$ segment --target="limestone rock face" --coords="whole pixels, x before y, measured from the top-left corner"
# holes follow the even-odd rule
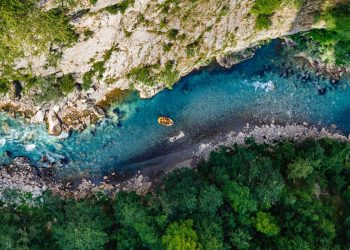
[[[50,133],[55,135],[61,132],[62,123],[69,128],[78,128],[77,123],[90,117],[97,116],[97,120],[102,117],[102,112],[97,111],[95,105],[100,102],[104,101],[109,94],[117,89],[136,89],[142,98],[149,98],[197,68],[208,64],[216,57],[224,66],[228,67],[248,57],[225,57],[225,55],[238,53],[263,41],[314,28],[314,15],[323,6],[324,0],[308,0],[300,10],[291,4],[283,3],[276,13],[271,17],[272,25],[268,30],[258,31],[254,29],[256,17],[249,12],[255,0],[200,0],[196,1],[186,0],[181,1],[178,5],[160,0],[137,0],[124,11],[110,12],[107,7],[120,3],[120,0],[99,0],[93,7],[88,0],[76,0],[74,6],[70,7],[71,23],[80,37],[78,42],[71,47],[62,49],[62,57],[56,66],[47,67],[47,58],[33,56],[24,58],[18,61],[18,67],[31,69],[31,73],[38,76],[74,74],[77,83],[83,83],[83,75],[94,69],[95,62],[102,62],[103,70],[91,78],[93,83],[90,88],[86,90],[76,89],[68,95],[58,100],[37,104],[30,95],[24,96],[19,100],[14,100],[7,96],[2,99],[0,104],[11,102],[19,109],[32,111],[31,122],[38,122],[47,121]],[[135,69],[146,68],[150,76],[149,84],[135,80]],[[53,8],[59,1],[53,0],[41,1],[41,5],[48,9]],[[172,64],[171,75],[165,68]],[[163,8],[166,2],[169,6],[167,11]],[[85,31],[89,31],[90,36],[85,36]],[[56,112],[52,112],[54,105]],[[317,25],[322,28],[322,23]]]

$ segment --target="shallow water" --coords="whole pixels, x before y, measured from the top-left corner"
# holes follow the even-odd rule
[[[281,77],[281,69],[282,57],[278,51],[277,40],[257,51],[256,56],[228,70],[220,69],[204,69],[184,78],[171,90],[165,90],[151,99],[141,100],[135,95],[131,96],[122,104],[117,104],[110,111],[111,116],[99,124],[81,133],[73,133],[68,139],[58,139],[47,134],[44,126],[28,125],[20,119],[15,120],[4,115],[0,115],[0,153],[2,162],[9,161],[12,156],[27,156],[35,163],[44,155],[48,156],[50,160],[58,162],[62,158],[68,159],[67,167],[75,167],[86,169],[104,170],[108,168],[122,169],[128,163],[139,156],[159,147],[160,151],[172,144],[180,146],[191,143],[200,136],[205,136],[216,128],[224,127],[226,124],[250,121],[260,121],[268,124],[273,120],[283,123],[290,122],[305,122],[325,127],[335,124],[339,130],[345,133],[350,133],[350,96],[349,79],[344,79],[335,86],[330,83],[329,79],[318,78],[313,75],[306,81],[300,80],[300,71],[285,77]],[[162,127],[157,124],[158,115],[167,115],[175,121],[175,125],[171,127]],[[182,131],[185,136],[174,142],[170,142],[169,138],[177,135]],[[10,157],[6,156],[5,151],[11,152]]]

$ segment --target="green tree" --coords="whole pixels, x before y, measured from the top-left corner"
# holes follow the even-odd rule
[[[303,179],[309,176],[313,171],[313,167],[309,159],[305,159],[299,158],[294,162],[288,165],[288,178],[291,179]]]
[[[244,186],[239,185],[238,183],[234,181],[229,181],[224,187],[223,191],[226,197],[235,211],[242,215],[245,215],[256,211],[257,209],[257,202],[252,196],[249,188]]]
[[[250,243],[252,239],[252,237],[250,233],[246,230],[241,228],[239,228],[233,232],[230,236],[230,240],[233,246],[239,250],[248,249],[250,248]]]
[[[58,223],[53,226],[53,236],[57,241],[61,249],[66,250],[95,250],[104,249],[104,245],[109,239],[105,229],[110,226],[111,222],[102,211],[100,207],[86,202],[80,202],[78,203],[72,202],[64,207],[65,213],[61,217]]]
[[[269,237],[278,235],[280,232],[280,227],[277,225],[276,220],[270,213],[260,212],[257,213],[256,222],[256,227],[257,231],[261,232],[268,236]]]
[[[115,211],[116,222],[121,225],[125,229],[132,230],[137,234],[140,239],[143,246],[148,247],[154,245],[158,243],[158,236],[156,230],[156,225],[155,218],[150,215],[146,205],[142,203],[141,199],[137,194],[133,192],[129,193],[125,192],[119,192],[116,197],[116,200],[114,205]]]
[[[195,229],[197,233],[198,237],[198,241],[200,242],[203,249],[218,250],[224,249],[224,234],[222,226],[222,221],[220,217],[218,216],[212,217],[208,217],[198,216],[198,217],[194,223]]]
[[[198,242],[198,237],[196,233],[192,228],[193,224],[193,220],[186,220],[184,221],[171,223],[166,230],[165,234],[162,238],[162,243],[166,250],[194,250],[201,249],[201,245]]]
[[[207,216],[212,216],[216,214],[218,208],[223,204],[222,194],[215,186],[209,185],[211,186],[204,186],[200,191],[198,201],[199,211]]]

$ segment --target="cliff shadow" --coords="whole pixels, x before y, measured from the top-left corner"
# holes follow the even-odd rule
[[[320,14],[320,10],[323,8],[326,3],[326,0],[304,0],[300,7],[298,12],[293,22],[292,23],[289,33],[292,34],[302,31],[310,30],[315,23],[315,18]]]

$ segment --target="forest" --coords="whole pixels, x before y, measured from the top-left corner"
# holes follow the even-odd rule
[[[1,204],[0,223],[0,249],[61,249],[65,250],[132,249],[258,249],[350,249],[350,144],[330,139],[315,140],[309,139],[301,142],[284,141],[273,144],[258,144],[252,139],[247,139],[245,145],[234,145],[212,152],[209,160],[201,162],[196,169],[184,168],[176,170],[165,176],[145,195],[139,195],[133,192],[119,192],[116,196],[111,198],[101,194],[87,200],[65,200],[48,193],[43,198],[42,206],[12,205]]]

